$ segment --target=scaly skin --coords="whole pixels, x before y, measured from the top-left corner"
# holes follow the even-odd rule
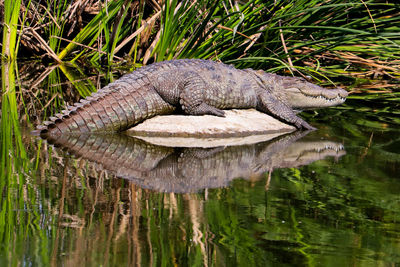
[[[300,129],[314,129],[309,124],[296,115],[295,109],[300,109],[331,106],[343,103],[347,95],[346,91],[339,89],[327,90],[298,78],[280,76],[250,69],[240,70],[230,66],[212,61],[193,59],[186,59],[161,62],[146,66],[124,76],[95,93],[61,112],[38,128],[41,137],[58,136],[63,134],[97,132],[118,132],[123,131],[155,115],[169,114],[181,109],[185,114],[196,115],[209,114],[219,116],[225,116],[222,109],[243,108],[253,108],[271,115]]]

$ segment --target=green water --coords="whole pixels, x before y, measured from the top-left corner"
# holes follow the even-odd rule
[[[134,162],[130,165],[118,160],[101,164],[101,160],[89,161],[91,147],[80,157],[72,150],[54,146],[28,134],[36,118],[33,113],[42,113],[33,104],[36,98],[41,98],[43,103],[51,102],[51,108],[56,109],[61,102],[39,91],[26,92],[24,83],[17,83],[17,89],[4,83],[7,73],[3,72],[1,173],[0,250],[0,266],[150,266],[339,266],[398,266],[400,258],[400,132],[398,95],[372,95],[367,98],[351,97],[345,106],[302,114],[305,118],[320,130],[287,143],[286,139],[277,139],[259,144],[215,150],[200,150],[161,148],[135,140],[116,137],[102,142],[111,148],[102,152]],[[82,94],[93,89],[75,83],[60,88],[57,72],[54,77],[47,77],[39,86],[69,95],[69,91],[75,88]],[[178,170],[160,177],[163,170]],[[125,146],[130,148],[118,153],[112,153]]]

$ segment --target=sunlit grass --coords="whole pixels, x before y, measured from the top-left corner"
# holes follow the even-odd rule
[[[95,16],[76,36],[58,55],[60,59],[63,59],[74,51],[79,51],[79,46],[81,45],[91,47],[98,39],[100,35],[104,29],[104,37],[105,43],[101,47],[93,48],[94,51],[98,50],[100,53],[110,45],[109,38],[110,38],[111,30],[107,25],[114,17],[120,9],[124,1],[120,0],[116,1],[112,1]],[[74,57],[73,61],[77,59],[83,55],[83,51],[79,53]],[[100,41],[103,42],[103,40]]]
[[[31,37],[29,44],[39,52],[33,56],[43,56],[44,52],[56,61],[81,61],[103,67],[117,64],[134,67],[151,62],[177,58],[204,58],[234,62],[240,67],[262,68],[267,71],[281,71],[289,66],[290,70],[325,80],[325,77],[379,77],[399,79],[400,74],[400,19],[398,7],[391,3],[376,3],[376,1],[349,1],[345,2],[338,0],[322,1],[318,0],[282,1],[271,1],[251,0],[242,2],[201,0],[195,1],[183,1],[173,0],[148,2],[144,1],[119,0],[106,2],[103,6],[100,2],[94,2],[87,6],[91,10],[80,10],[79,2],[58,1],[46,1],[46,8],[33,3],[25,9],[28,17],[40,17],[41,21],[30,20],[29,31],[21,31],[22,38]],[[10,3],[15,1],[6,0],[5,5],[8,15],[4,18],[15,22],[18,17],[18,2],[10,9]],[[35,28],[36,34],[30,34],[39,22],[43,24]],[[43,40],[39,40],[38,35],[43,36]],[[254,58],[264,59],[254,62]],[[3,36],[8,32],[3,29]],[[24,41],[22,48],[26,49]]]
[[[17,56],[17,36],[18,20],[20,13],[21,0],[4,0],[3,36],[2,43],[2,60],[6,59],[7,60],[15,60]]]

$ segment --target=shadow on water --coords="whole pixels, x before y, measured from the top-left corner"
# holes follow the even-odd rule
[[[103,74],[81,77],[81,70],[55,67],[48,71],[41,69],[38,73],[17,71],[14,64],[2,64],[1,157],[0,265],[68,266],[85,265],[218,265],[227,266],[310,265],[337,266],[360,265],[393,265],[400,261],[400,179],[400,131],[397,122],[398,104],[392,104],[377,114],[373,109],[367,110],[351,100],[343,107],[301,114],[320,130],[303,137],[301,132],[253,145],[221,147],[210,149],[160,147],[126,136],[69,136],[49,143],[26,134],[40,121],[56,111],[67,102],[71,103],[99,87]],[[375,99],[375,105],[379,105],[379,99]]]

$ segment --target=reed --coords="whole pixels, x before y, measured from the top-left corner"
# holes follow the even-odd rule
[[[106,45],[108,45],[109,41],[108,37],[111,31],[107,26],[107,23],[114,18],[114,17],[120,9],[124,1],[111,1],[84,27],[76,36],[58,55],[60,59],[64,59],[68,55],[74,51],[77,51],[79,46],[84,46],[91,47],[99,37],[101,32],[104,30],[105,31],[104,40]],[[94,52],[95,50],[102,51],[103,44],[101,39],[100,45],[96,48],[93,47]],[[73,60],[73,61],[77,59],[83,55],[83,52],[80,52]]]
[[[20,13],[21,0],[4,0],[4,5],[3,10],[4,8],[3,28],[2,51],[2,59],[11,60],[15,60],[17,55],[18,48],[17,37],[17,26],[18,20]]]
[[[131,68],[150,62],[178,58],[204,58],[232,62],[241,67],[251,66],[274,72],[284,70],[298,72],[298,75],[309,75],[326,82],[327,78],[346,77],[353,80],[366,77],[399,79],[400,73],[400,17],[397,5],[389,2],[332,0],[268,1],[255,0],[243,1],[214,1],[208,0],[186,1],[171,0],[163,1],[141,1],[123,0],[109,1],[105,3],[85,0],[67,2],[69,1],[47,1],[47,7],[43,8],[35,2],[25,8],[29,23],[38,35],[34,35],[28,30],[21,31],[22,46],[24,53],[28,42],[34,51],[34,56],[49,55],[55,62],[76,61],[84,61],[95,66],[125,65]],[[20,1],[10,9],[10,3],[15,1],[7,0],[5,4],[8,14],[4,19],[16,22],[18,16]],[[33,28],[37,24],[36,17],[40,17],[43,25]],[[4,50],[11,46],[2,46]],[[3,29],[3,36],[8,33]],[[43,36],[43,40],[39,40],[39,36]]]

